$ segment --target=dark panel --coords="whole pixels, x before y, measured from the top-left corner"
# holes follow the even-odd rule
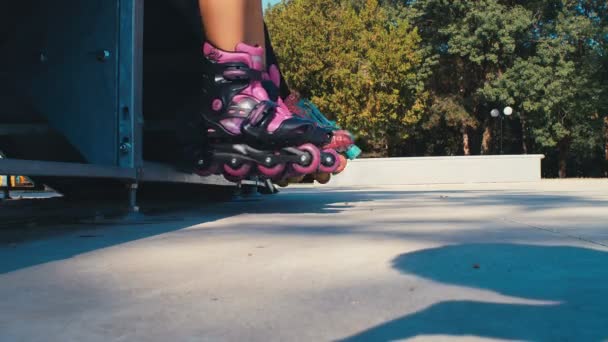
[[[14,84],[17,92],[35,111],[46,118],[50,126],[63,134],[90,163],[117,166],[117,108],[117,46],[118,8],[117,1],[107,0],[56,0],[52,1],[27,1],[28,6],[16,5],[14,9],[20,20],[5,27],[2,51],[5,55],[4,67],[11,66],[5,73],[8,82]]]

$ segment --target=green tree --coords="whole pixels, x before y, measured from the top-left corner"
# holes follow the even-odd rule
[[[341,125],[355,133],[358,138],[366,142],[371,154],[393,156],[401,154],[401,148],[424,113],[427,94],[424,90],[424,81],[428,73],[424,63],[424,50],[420,49],[420,37],[416,29],[405,19],[399,17],[395,7],[380,3],[376,0],[357,1],[291,0],[280,3],[267,12],[266,19],[285,76],[290,86],[317,104],[323,112],[336,119]]]
[[[567,162],[573,153],[580,158],[592,158],[598,147],[602,145],[602,116],[599,111],[603,88],[601,79],[595,76],[602,73],[597,42],[601,36],[592,15],[586,13],[580,3],[575,1],[565,2],[551,3],[551,7],[541,6],[536,9],[537,14],[529,42],[529,56],[518,57],[513,66],[499,77],[487,83],[479,93],[491,102],[514,105],[522,117],[524,132],[531,131],[534,142],[542,151],[549,154],[553,151],[557,151],[558,171],[559,177],[567,177]],[[524,134],[524,146],[527,138]]]
[[[492,153],[494,121],[488,116],[491,109],[511,105],[517,111],[506,127],[506,150],[546,154],[550,173],[565,176],[576,169],[598,168],[602,160],[608,176],[608,31],[608,2],[603,0],[340,0],[286,0],[268,12],[268,22],[286,76],[292,87],[314,100],[321,108],[368,143],[374,155],[432,154]]]
[[[488,80],[498,77],[512,65],[522,47],[523,40],[532,23],[532,13],[524,7],[511,1],[485,0],[474,1],[460,0],[449,1],[439,0],[413,0],[407,2],[408,8],[407,16],[416,24],[423,38],[423,45],[435,57],[429,60],[433,65],[433,74],[428,85],[434,105],[430,106],[429,119],[421,128],[429,129],[434,125],[443,124],[462,134],[462,150],[465,155],[473,154],[471,137],[480,126],[484,132],[481,153],[488,153],[492,142],[491,125],[488,109],[478,91]]]

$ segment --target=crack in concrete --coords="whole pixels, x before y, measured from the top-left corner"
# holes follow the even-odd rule
[[[521,225],[538,230],[547,232],[577,240],[597,245],[608,248],[608,244],[607,244],[582,237],[583,236],[578,236],[562,232],[560,230],[547,227],[543,227],[511,219],[506,218],[502,218],[502,220],[512,223]]]

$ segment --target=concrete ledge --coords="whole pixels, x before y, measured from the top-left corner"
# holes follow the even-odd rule
[[[513,182],[533,182],[541,179],[541,160],[545,157],[541,155],[501,155],[499,156],[472,156],[438,157],[386,158],[361,159],[350,162],[346,170],[341,174],[333,178],[328,185],[333,186],[365,186],[388,185],[429,184],[490,183]]]

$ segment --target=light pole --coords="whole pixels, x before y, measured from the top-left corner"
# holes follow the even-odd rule
[[[503,121],[504,117],[505,116],[509,116],[513,114],[513,108],[509,106],[508,106],[504,108],[503,112],[504,116],[502,115],[501,116],[501,112],[497,109],[493,109],[490,114],[494,118],[496,118],[500,116],[500,153],[502,156],[503,152]]]

